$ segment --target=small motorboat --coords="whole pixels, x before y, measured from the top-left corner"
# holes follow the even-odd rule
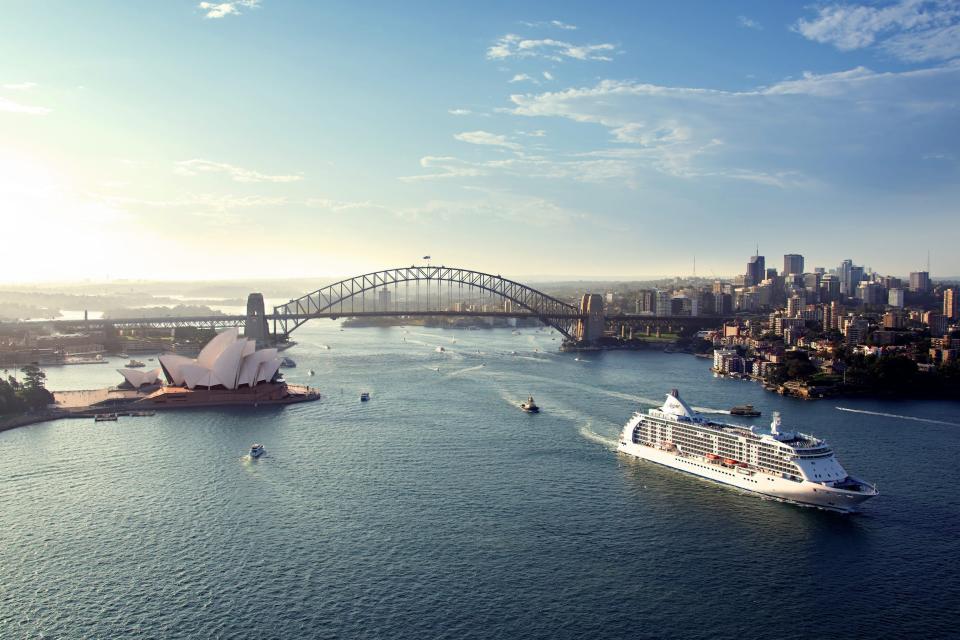
[[[360,400],[361,402],[365,402],[369,401],[370,397],[370,396],[369,392],[362,392],[360,395]]]
[[[517,354],[517,352],[515,351],[511,351],[510,354],[512,356],[516,356]]]
[[[437,346],[435,350],[436,352],[441,353],[445,352],[445,350],[443,346]]]
[[[758,417],[762,413],[749,404],[744,405],[736,406],[730,409],[730,414],[733,415],[751,417]]]
[[[524,411],[528,413],[539,413],[539,408],[536,404],[533,397],[534,396],[530,396],[526,402],[520,404],[520,408]]]
[[[310,376],[314,376],[315,375],[315,371],[312,369],[311,368],[308,372],[309,377]]]
[[[258,443],[256,443],[251,446],[249,454],[251,459],[255,459],[260,457],[265,453],[265,449],[263,445]]]
[[[128,368],[141,368],[146,366],[144,362],[134,359],[130,359],[128,363],[125,366]]]
[[[115,413],[105,413],[103,414],[97,414],[95,417],[95,422],[112,421],[117,421],[119,416]]]
[[[294,368],[297,366],[295,361],[288,357],[284,357],[281,362],[280,367],[285,368]]]

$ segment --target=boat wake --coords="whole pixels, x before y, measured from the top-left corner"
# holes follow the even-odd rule
[[[604,446],[612,451],[616,451],[618,444],[617,439],[600,435],[591,430],[591,422],[588,421],[579,428],[578,432],[581,436],[590,441]]]
[[[717,409],[705,407],[693,407],[693,409],[700,413],[709,414],[715,414],[730,415],[730,411],[728,410]]]
[[[468,367],[454,371],[448,374],[447,377],[452,377],[467,373],[472,371],[476,371],[481,369],[485,367],[485,364],[482,364],[474,366]]]
[[[960,423],[903,415],[848,408],[838,406],[834,408],[840,411],[885,417],[904,420],[960,427]]]

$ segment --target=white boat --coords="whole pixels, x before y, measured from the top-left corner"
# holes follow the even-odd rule
[[[535,402],[532,394],[525,403],[521,403],[520,408],[524,411],[528,413],[539,413],[539,408]]]
[[[130,359],[128,363],[125,366],[128,368],[142,368],[146,366],[144,362],[134,359]]]
[[[255,459],[260,457],[265,453],[265,449],[263,445],[258,443],[256,443],[251,446],[249,454],[251,458]]]
[[[436,352],[441,353],[445,352],[445,350],[443,346],[437,346],[435,350]]]
[[[314,376],[315,375],[315,371],[311,369],[308,371],[308,375],[310,376]]]
[[[848,474],[836,459],[833,450],[824,440],[800,432],[782,430],[779,413],[775,412],[769,433],[760,433],[749,427],[715,422],[696,412],[672,390],[661,408],[635,413],[623,428],[617,449],[621,452],[710,480],[792,503],[840,512],[856,512],[862,503],[879,494],[874,485]]]

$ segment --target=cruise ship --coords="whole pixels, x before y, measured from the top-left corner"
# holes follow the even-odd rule
[[[836,459],[832,449],[826,442],[811,435],[781,429],[780,416],[775,411],[769,433],[757,431],[749,427],[713,422],[695,411],[673,389],[660,408],[648,410],[647,414],[635,413],[621,432],[618,451],[711,480],[784,501],[839,512],[855,512],[862,503],[879,494],[875,486],[848,474]]]

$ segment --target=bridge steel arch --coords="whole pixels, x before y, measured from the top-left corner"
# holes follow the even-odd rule
[[[344,304],[369,291],[393,287],[395,292],[397,285],[411,282],[434,284],[447,283],[486,291],[525,310],[511,315],[515,317],[535,317],[543,323],[556,329],[568,339],[575,339],[575,329],[582,316],[576,307],[523,284],[495,275],[455,267],[435,266],[411,266],[369,273],[333,283],[285,304],[274,307],[273,318],[275,335],[288,334],[312,318],[346,316],[362,309],[345,308]],[[396,315],[404,315],[403,310],[396,308]],[[394,305],[399,308],[396,299]]]

